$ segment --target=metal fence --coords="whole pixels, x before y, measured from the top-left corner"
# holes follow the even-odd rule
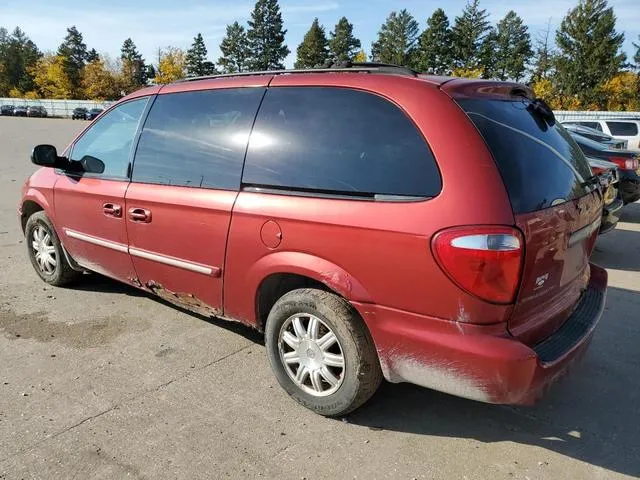
[[[562,122],[562,121],[574,119],[582,119],[587,120],[591,119],[596,120],[603,120],[615,118],[619,119],[622,118],[631,118],[640,119],[640,112],[622,112],[600,111],[554,111],[555,115],[558,120]]]
[[[88,109],[95,108],[100,108],[104,109],[115,103],[107,101],[75,100],[63,100],[41,99],[35,100],[11,98],[0,98],[0,105],[27,106],[43,106],[47,111],[49,116],[71,118],[73,109],[79,107],[83,107]],[[559,121],[563,121],[573,119],[596,119],[619,118],[640,118],[640,112],[620,112],[598,111],[554,111],[555,114]]]
[[[79,100],[63,100],[41,99],[36,100],[12,98],[0,98],[0,105],[25,106],[43,106],[47,111],[49,116],[71,118],[73,110],[78,107],[82,107],[87,109],[98,108],[106,108],[114,102],[103,101]]]

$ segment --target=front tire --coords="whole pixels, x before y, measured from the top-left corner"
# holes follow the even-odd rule
[[[302,405],[319,414],[332,417],[344,415],[360,407],[374,394],[381,382],[382,375],[375,346],[368,330],[354,308],[342,298],[329,292],[313,289],[299,289],[286,294],[277,301],[268,316],[265,332],[265,340],[269,361],[279,383],[289,395]]]
[[[62,245],[51,222],[44,211],[39,211],[30,216],[27,221],[25,229],[25,234],[29,258],[36,272],[42,280],[53,286],[65,286],[83,274],[72,269],[64,253]]]

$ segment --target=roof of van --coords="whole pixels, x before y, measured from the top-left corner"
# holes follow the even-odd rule
[[[319,68],[300,70],[274,70],[213,75],[198,77],[185,78],[166,85],[156,85],[144,88],[129,95],[124,99],[129,99],[147,95],[152,95],[160,92],[167,93],[193,89],[193,84],[212,83],[219,87],[221,82],[237,84],[240,78],[246,79],[248,85],[259,86],[268,86],[272,78],[285,76],[290,77],[330,74],[364,74],[381,75],[410,78],[427,83],[441,89],[451,96],[458,98],[488,97],[499,98],[518,96],[523,97],[534,98],[534,92],[528,87],[518,83],[422,74],[406,67],[379,63],[356,63],[346,62],[327,68]]]

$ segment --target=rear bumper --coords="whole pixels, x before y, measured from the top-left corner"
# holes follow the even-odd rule
[[[533,349],[507,334],[505,324],[483,326],[436,319],[382,307],[354,303],[367,322],[377,347],[385,379],[394,382],[408,382],[459,396],[489,403],[504,404],[532,404],[585,353],[604,309],[607,280],[606,271],[592,264],[590,283],[573,313],[560,329]]]
[[[616,226],[621,216],[622,210],[624,206],[624,202],[619,195],[613,202],[608,205],[604,206],[602,221],[599,234],[602,234],[614,229]]]

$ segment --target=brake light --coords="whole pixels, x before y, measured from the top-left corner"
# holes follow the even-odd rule
[[[608,158],[609,161],[617,164],[621,169],[628,170],[636,170],[639,168],[637,159],[631,159],[623,157],[618,157],[614,156]]]
[[[432,245],[435,256],[441,268],[459,287],[475,296],[492,303],[503,304],[513,303],[520,281],[523,259],[523,240],[519,231],[508,227],[459,227],[440,232],[434,237]]]

